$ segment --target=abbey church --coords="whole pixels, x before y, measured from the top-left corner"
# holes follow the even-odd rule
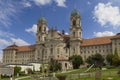
[[[88,56],[92,55],[93,54],[99,53],[105,57],[106,55],[110,53],[114,53],[115,48],[117,49],[119,56],[120,54],[120,35],[119,33],[114,36],[109,36],[96,38],[84,39],[82,38],[82,34],[81,17],[79,11],[78,12],[75,8],[71,13],[70,18],[70,25],[69,30],[70,28],[70,34],[65,34],[64,29],[61,33],[57,31],[58,30],[54,27],[53,26],[50,30],[49,28],[48,30],[47,21],[45,18],[41,17],[37,24],[37,25],[36,44],[27,46],[18,46],[15,44],[9,46],[4,49],[3,50],[3,63],[6,64],[27,64],[32,62],[47,63],[52,59],[60,61],[67,62],[69,57],[73,55],[81,55],[84,61],[85,60],[86,60]]]

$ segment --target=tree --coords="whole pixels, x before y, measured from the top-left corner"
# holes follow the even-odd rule
[[[118,66],[119,64],[120,57],[118,55],[117,48],[115,48],[115,50],[112,60],[114,66]]]
[[[111,52],[111,54],[107,54],[106,59],[106,61],[110,64],[108,65],[112,65],[112,61],[113,55]]]
[[[95,54],[88,57],[86,62],[91,65],[94,64],[96,68],[97,67],[101,67],[103,65],[104,61],[104,59],[102,55],[98,53]]]
[[[15,66],[14,69],[14,75],[17,75],[17,73],[20,73],[21,69],[21,67],[19,67]]]
[[[78,69],[79,68],[82,63],[83,65],[83,60],[81,56],[79,55],[74,55],[70,57],[69,56],[69,61],[71,61],[73,66],[73,69]]]
[[[51,72],[55,72],[56,71],[61,70],[62,65],[60,65],[62,64],[57,61],[52,59],[51,60],[49,63],[49,69]]]
[[[27,68],[28,75],[29,74],[33,74],[33,72],[31,68]]]

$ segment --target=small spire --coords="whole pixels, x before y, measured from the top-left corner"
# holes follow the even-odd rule
[[[52,26],[51,30],[57,30],[57,27],[53,26]]]
[[[65,32],[63,28],[62,30],[62,34],[65,34]]]

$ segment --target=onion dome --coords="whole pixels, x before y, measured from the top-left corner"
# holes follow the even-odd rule
[[[43,17],[42,16],[39,20],[39,22],[46,22],[46,19]]]
[[[78,10],[76,9],[75,9],[71,12],[71,16],[80,16],[80,14]]]

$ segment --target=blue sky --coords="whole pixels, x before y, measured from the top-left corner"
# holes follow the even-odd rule
[[[35,44],[36,38],[35,34],[36,32],[36,26],[37,22],[40,18],[41,17],[45,17],[47,21],[49,29],[50,28],[53,26],[56,26],[59,32],[60,31],[63,29],[67,32],[65,33],[69,33],[70,21],[70,15],[73,9],[76,8],[80,13],[82,25],[83,33],[83,38],[89,38],[106,36],[110,36],[115,35],[115,34],[120,32],[120,0],[0,0],[0,60],[2,56],[2,49],[15,42],[18,45],[26,45]]]

